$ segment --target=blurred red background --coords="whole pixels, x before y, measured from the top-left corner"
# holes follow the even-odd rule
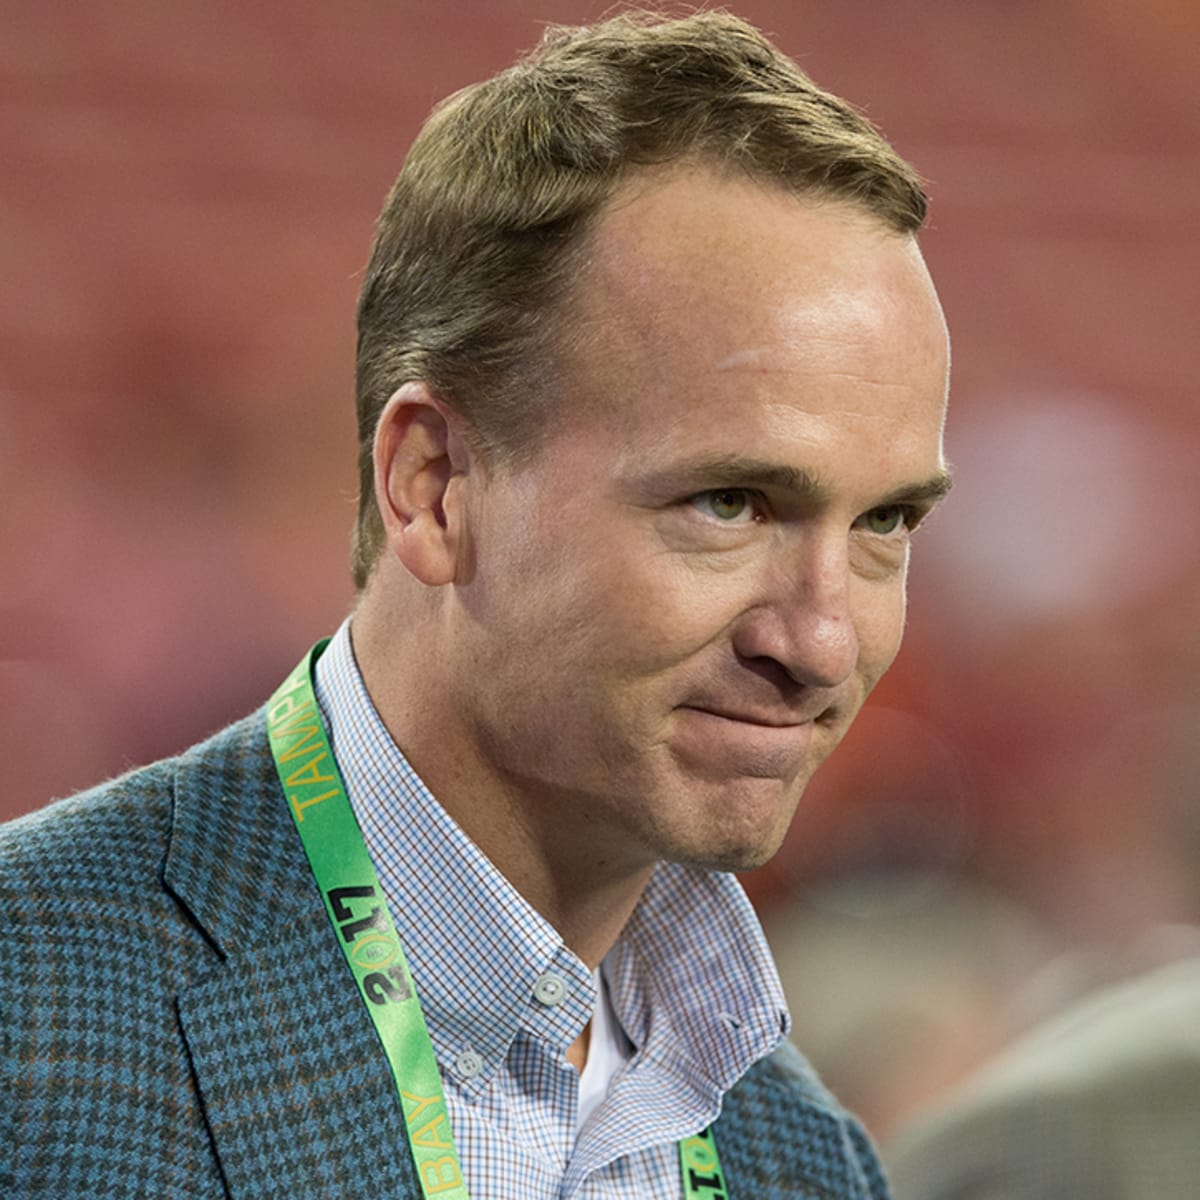
[[[1200,916],[1200,766],[1195,729],[1200,692],[1200,436],[1195,389],[1200,293],[1200,91],[1192,55],[1200,12],[1189,0],[992,2],[985,0],[744,0],[736,9],[775,36],[821,83],[861,104],[929,179],[933,218],[922,240],[954,333],[954,396],[948,448],[960,476],[952,500],[917,542],[908,645],[848,743],[818,778],[780,858],[746,882],[781,939],[834,909],[850,924],[897,922],[918,937],[938,905],[970,921],[964,889],[1032,933],[984,992],[1017,991],[1061,951],[1100,948],[1130,962],[1155,930]],[[178,750],[260,702],[308,644],[337,625],[352,600],[346,556],[354,496],[352,389],[354,300],[377,209],[422,118],[437,98],[502,66],[537,40],[542,22],[594,19],[610,5],[563,0],[391,0],[61,4],[0,0],[0,727],[5,767],[0,816],[14,816],[128,767]],[[978,995],[961,1049],[946,1018],[927,1033],[947,1052],[926,1091],[973,1063],[1014,1026],[1011,1002],[993,1026]],[[824,1062],[882,1134],[921,1099],[918,1079],[898,1099]],[[946,978],[998,969],[963,957]]]

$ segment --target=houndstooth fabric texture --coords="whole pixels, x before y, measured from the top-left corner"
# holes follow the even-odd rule
[[[8,1200],[217,1200],[343,1200],[354,1195],[419,1200],[394,1089],[372,1026],[347,973],[279,790],[260,712],[175,760],[155,765],[0,829],[0,1194]],[[729,1093],[714,1131],[734,1200],[875,1200],[886,1195],[872,1150],[792,1050],[785,1048],[755,1065]]]

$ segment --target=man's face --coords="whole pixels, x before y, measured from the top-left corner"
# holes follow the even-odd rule
[[[838,203],[802,203],[780,191],[694,169],[646,174],[619,193],[600,219],[570,318],[584,336],[569,354],[553,427],[531,464],[495,469],[469,491],[469,569],[455,588],[452,680],[475,787],[493,787],[535,837],[587,849],[597,865],[643,867],[660,858],[739,870],[764,862],[778,847],[808,779],[840,738],[898,649],[904,620],[909,534],[945,485],[941,441],[948,351],[940,309],[915,244],[858,210]]]

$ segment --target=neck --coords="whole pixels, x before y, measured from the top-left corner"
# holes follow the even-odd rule
[[[412,627],[398,637],[373,605],[363,604],[354,615],[353,649],[368,692],[384,724],[414,770],[448,813],[526,900],[558,931],[566,945],[590,968],[596,967],[619,937],[652,874],[653,863],[631,862],[611,853],[570,797],[536,797],[489,771],[457,723],[454,703],[426,684],[437,679],[435,637],[422,638]]]

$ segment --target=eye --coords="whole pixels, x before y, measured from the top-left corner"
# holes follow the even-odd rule
[[[691,503],[704,514],[720,522],[730,524],[743,524],[757,519],[758,515],[751,492],[745,489],[735,488],[715,489],[700,493],[691,498]]]
[[[908,510],[902,505],[890,505],[873,509],[864,514],[860,519],[863,527],[876,536],[889,536],[907,525]]]

